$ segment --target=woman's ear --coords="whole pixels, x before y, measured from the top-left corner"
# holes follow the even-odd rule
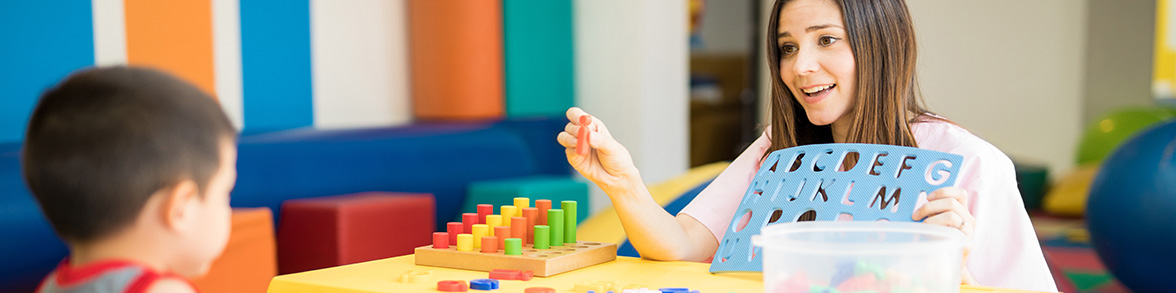
[[[161,210],[165,228],[178,232],[189,229],[195,224],[195,213],[197,212],[199,201],[199,195],[197,185],[191,179],[185,179],[169,188],[162,190],[164,198]]]

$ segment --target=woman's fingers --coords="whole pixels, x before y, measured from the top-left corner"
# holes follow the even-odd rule
[[[956,187],[945,187],[936,190],[927,196],[927,201],[932,201],[944,198],[949,198],[959,202],[960,204],[967,205],[968,194],[966,190],[962,188]]]
[[[965,223],[965,219],[960,215],[956,213],[950,212],[946,212],[944,213],[937,214],[927,218],[922,222],[924,223],[938,225],[955,228],[961,226]]]
[[[577,138],[571,134],[567,132],[560,132],[557,137],[559,144],[566,148],[571,148],[575,147],[577,142]]]
[[[567,119],[573,123],[578,125],[580,120],[580,116],[588,114],[585,111],[578,107],[570,107],[565,114]]]
[[[967,213],[966,203],[968,194],[966,190],[956,187],[945,187],[934,191],[927,196],[927,203],[915,211],[912,215],[912,219],[917,221],[936,214],[952,210]]]
[[[941,213],[950,212],[967,213],[967,209],[959,202],[954,200],[941,198],[937,200],[931,200],[915,211],[912,215],[912,220],[919,221]]]
[[[580,128],[582,128],[578,125],[570,122],[565,125],[565,128],[563,132],[563,133],[567,133],[573,136],[577,136]]]

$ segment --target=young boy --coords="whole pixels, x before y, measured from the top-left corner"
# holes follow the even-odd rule
[[[30,119],[23,149],[23,171],[29,187],[58,235],[67,243],[71,253],[40,285],[38,292],[192,292],[197,291],[186,278],[203,275],[225,247],[230,229],[229,193],[235,184],[236,132],[215,100],[191,85],[161,72],[138,68],[114,67],[87,70],[74,74],[43,94]]]

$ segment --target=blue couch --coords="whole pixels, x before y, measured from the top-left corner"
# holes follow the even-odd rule
[[[400,127],[342,130],[322,130],[304,129],[242,135],[239,145],[237,185],[232,193],[232,207],[269,207],[277,217],[284,200],[370,191],[423,192],[436,195],[436,230],[443,230],[445,221],[457,217],[469,183],[473,181],[535,175],[569,175],[571,171],[566,162],[563,148],[555,142],[556,134],[563,130],[565,122],[561,116],[485,122],[451,123],[421,123]],[[0,144],[0,234],[0,288],[0,292],[29,290],[67,254],[66,248],[55,235],[22,181],[19,164],[19,143]]]

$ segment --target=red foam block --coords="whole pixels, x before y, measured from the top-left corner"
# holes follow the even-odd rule
[[[434,197],[430,194],[372,192],[368,193],[290,200],[285,201],[282,206],[277,237],[279,273],[284,274],[411,254],[415,247],[431,244],[433,229],[435,205]]]

